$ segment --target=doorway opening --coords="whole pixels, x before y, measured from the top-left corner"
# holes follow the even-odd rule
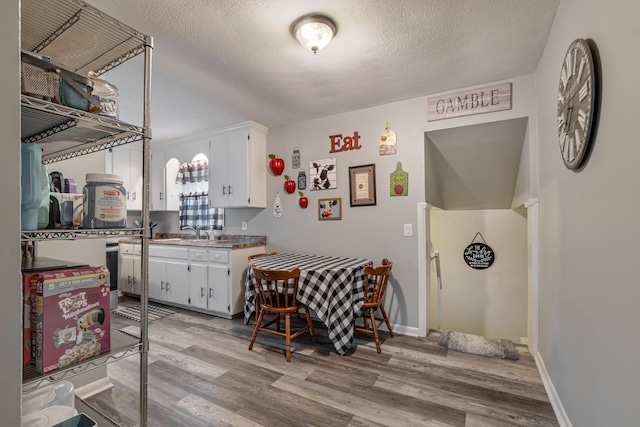
[[[492,337],[508,338],[517,343],[525,343],[530,332],[531,259],[529,245],[530,221],[526,207],[532,196],[531,179],[528,117],[427,132],[425,132],[425,178],[426,200],[424,218],[426,258],[424,272],[427,284],[424,320],[427,326],[426,330],[438,328]],[[463,251],[476,237],[479,232],[494,252],[495,262],[487,269],[474,269],[465,263]],[[437,251],[439,256],[442,288],[439,287],[434,256]]]

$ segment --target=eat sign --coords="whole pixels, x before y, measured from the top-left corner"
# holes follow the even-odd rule
[[[358,141],[360,137],[357,131],[351,136],[345,136],[344,138],[342,134],[332,135],[329,137],[331,142],[331,148],[330,153],[340,152],[344,151],[353,150],[357,150],[361,148]]]

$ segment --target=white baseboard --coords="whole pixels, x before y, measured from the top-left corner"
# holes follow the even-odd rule
[[[114,386],[113,385],[108,377],[104,377],[100,379],[75,389],[75,395],[81,399],[86,400],[86,399],[110,388]]]
[[[544,386],[558,421],[560,427],[573,427],[570,421],[558,394],[553,384],[540,353],[537,353],[534,357],[540,375]]]

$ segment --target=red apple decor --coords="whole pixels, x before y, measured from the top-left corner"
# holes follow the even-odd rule
[[[282,174],[284,170],[285,164],[284,165],[284,160],[278,157],[274,154],[270,154],[267,156],[271,159],[269,163],[269,167],[274,176],[278,176]]]
[[[299,199],[299,203],[300,207],[304,209],[307,208],[308,204],[308,199],[304,194],[302,191],[299,191],[300,198]]]
[[[296,185],[295,181],[291,180],[289,176],[288,175],[284,175],[285,180],[284,187],[284,191],[289,194],[291,194],[295,191],[296,187]]]

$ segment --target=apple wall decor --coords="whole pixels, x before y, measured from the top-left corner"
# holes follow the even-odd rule
[[[295,191],[296,187],[296,184],[294,180],[290,179],[289,175],[284,174],[284,180],[285,178],[284,186],[284,190],[287,194],[291,194]]]
[[[408,196],[408,173],[402,170],[402,163],[397,161],[397,166],[395,171],[390,174],[390,196]]]
[[[269,163],[269,168],[271,172],[274,176],[278,176],[282,174],[284,170],[285,167],[284,160],[278,157],[278,156],[274,154],[270,154],[267,156],[271,159]]]
[[[392,155],[396,154],[396,131],[391,130],[389,121],[386,124],[385,130],[381,133],[379,141],[379,155]]]
[[[300,197],[299,200],[299,206],[304,209],[306,209],[308,205],[308,199],[304,194],[302,191],[300,191],[298,192]]]

